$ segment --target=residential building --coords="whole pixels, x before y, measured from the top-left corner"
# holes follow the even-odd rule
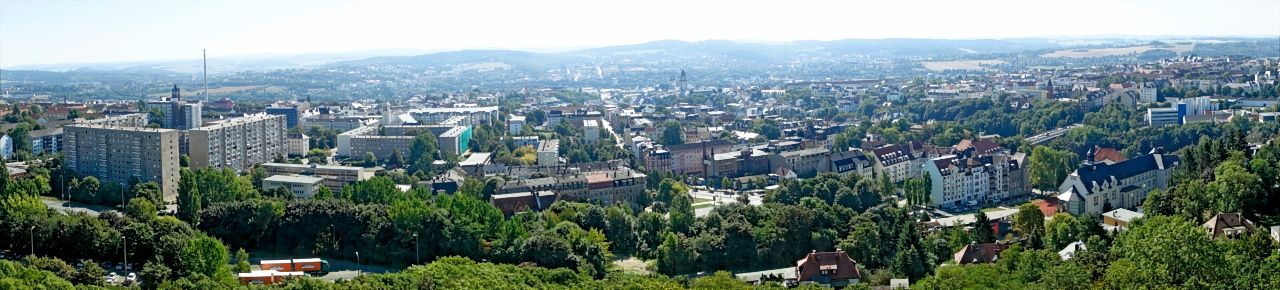
[[[967,245],[961,250],[954,254],[954,262],[961,265],[968,264],[988,264],[996,262],[999,258],[1000,253],[1009,248],[1008,245],[993,243],[984,243],[982,244],[971,244]]]
[[[13,140],[8,134],[4,134],[6,135],[0,136],[0,157],[4,160],[8,160],[14,157],[14,147]]]
[[[873,178],[873,166],[871,161],[863,151],[854,149],[854,150],[831,154],[831,171],[841,175],[856,174],[866,178]]]
[[[323,179],[323,185],[329,187],[335,193],[340,192],[343,186],[349,184],[359,181],[367,180],[371,178],[375,175],[373,171],[358,167],[325,165],[313,165],[278,163],[266,163],[261,165],[266,171],[268,175],[298,175],[318,177]]]
[[[286,136],[286,153],[290,156],[304,156],[310,149],[310,137],[300,133],[288,133]]]
[[[220,168],[229,168],[238,172],[243,172],[256,165],[271,162],[276,158],[287,155],[285,142],[286,126],[284,116],[261,114],[212,122],[208,125],[193,129],[188,131],[190,167],[194,169],[209,167]]]
[[[420,124],[438,124],[451,118],[457,116],[461,116],[466,117],[471,124],[487,122],[496,118],[498,113],[498,107],[494,106],[482,107],[471,106],[473,107],[457,107],[412,109],[407,112]]]
[[[179,156],[178,131],[170,129],[158,129],[138,127],[121,127],[86,124],[74,124],[63,127],[65,131],[63,140],[64,167],[75,172],[80,176],[96,176],[102,183],[111,182],[119,184],[128,184],[134,178],[143,182],[158,182],[166,202],[175,202],[177,197],[179,174]]]
[[[472,134],[472,128],[469,126],[457,126],[451,128],[443,133],[438,135],[437,139],[438,143],[438,147],[441,153],[450,154],[457,156],[461,155],[469,150],[469,145]]]
[[[521,135],[526,124],[526,116],[521,116],[512,115],[508,117],[507,124],[509,134],[514,136]]]
[[[988,138],[973,141],[964,140],[954,147],[956,153],[932,159],[924,164],[923,171],[930,179],[929,199],[932,206],[947,207],[972,206],[1000,201],[1030,193],[1029,182],[1025,173],[1025,153],[1010,153]]]
[[[753,148],[745,148],[741,150],[715,154],[709,162],[707,174],[710,177],[723,177],[736,178],[746,176],[768,174],[771,170],[770,166],[771,162],[770,154],[762,150]]]
[[[1074,215],[1089,214],[1102,214],[1105,208],[1133,208],[1141,205],[1150,191],[1156,189],[1167,190],[1167,185],[1172,169],[1179,165],[1180,159],[1175,155],[1163,154],[1163,150],[1158,148],[1151,153],[1113,164],[1086,162],[1068,176],[1058,188],[1058,197],[1064,211]]]
[[[31,153],[35,155],[54,154],[61,152],[63,148],[64,128],[54,128],[30,131],[28,134],[31,144]]]
[[[1103,228],[1110,231],[1123,230],[1127,229],[1132,221],[1143,217],[1144,214],[1123,208],[1119,208],[1102,214],[1103,218],[1103,222],[1102,224]]]
[[[305,198],[309,198],[313,197],[323,184],[324,178],[300,175],[273,175],[262,180],[262,191],[269,191],[274,190],[277,188],[283,188],[293,193],[295,197]]]
[[[708,141],[656,147],[645,156],[645,166],[648,171],[661,170],[668,171],[678,175],[703,175],[705,165],[703,161],[718,153],[722,153],[736,150],[731,142],[721,139]]]
[[[812,283],[838,288],[858,283],[862,276],[856,261],[852,260],[847,253],[841,250],[834,252],[812,252],[796,262],[795,272],[796,280],[799,284]]]
[[[1154,103],[1158,101],[1158,91],[1157,86],[1153,83],[1147,82],[1139,84],[1138,90],[1140,97],[1140,101],[1144,103]]]
[[[588,143],[592,143],[597,141],[600,137],[600,132],[601,128],[600,124],[600,120],[582,120],[583,123],[582,127],[584,135],[583,140]]]
[[[1202,225],[1212,237],[1220,239],[1233,239],[1243,235],[1260,233],[1253,222],[1245,219],[1243,215],[1239,213],[1218,213],[1203,224]]]
[[[871,151],[875,157],[874,170],[878,179],[882,177],[888,177],[891,182],[900,182],[910,178],[920,176],[922,162],[918,161],[915,155],[913,155],[909,147],[896,144],[892,144],[876,148]]]
[[[148,115],[144,113],[133,113],[129,114],[121,115],[89,120],[78,121],[77,123],[84,124],[91,124],[108,126],[127,127],[146,127],[148,120]]]
[[[530,146],[535,148],[539,147],[539,141],[538,136],[516,136],[511,138],[516,147],[521,147]]]
[[[553,166],[559,164],[559,140],[553,139],[552,140],[542,141],[537,150],[537,165],[542,166]]]
[[[303,126],[308,127],[317,126],[329,129],[338,132],[344,132],[371,125],[378,121],[374,118],[363,116],[337,116],[330,114],[317,114],[302,117]]]
[[[535,192],[520,192],[504,194],[496,194],[491,197],[491,204],[500,209],[507,217],[523,211],[540,211],[550,207],[557,199],[557,195],[552,191],[543,190]]]

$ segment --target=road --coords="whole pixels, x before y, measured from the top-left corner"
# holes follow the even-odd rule
[[[48,197],[42,197],[41,200],[48,208],[63,212],[83,212],[94,217],[98,216],[100,212],[114,210],[110,207],[105,206],[89,205],[82,204],[75,202],[68,202],[55,199]]]

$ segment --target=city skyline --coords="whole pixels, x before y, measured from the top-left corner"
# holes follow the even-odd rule
[[[577,1],[557,1],[533,3],[485,1],[463,3],[343,2],[334,1],[253,3],[237,1],[214,1],[208,4],[137,1],[102,3],[15,1],[0,2],[0,67],[45,64],[133,62],[196,59],[198,50],[207,48],[217,56],[283,56],[381,51],[409,54],[469,49],[507,49],[537,51],[557,51],[665,40],[724,40],[778,42],[807,40],[907,38],[955,39],[1132,37],[1139,36],[1191,37],[1235,36],[1270,37],[1280,34],[1280,20],[1271,13],[1280,9],[1280,2],[1246,0],[1220,1],[1207,6],[1195,1],[1085,1],[1068,5],[998,1],[959,3],[924,0],[888,3],[828,3],[813,0],[783,5],[760,1],[734,2],[710,1],[693,3],[659,2],[598,3]]]

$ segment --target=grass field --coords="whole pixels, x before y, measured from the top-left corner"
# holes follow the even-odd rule
[[[1165,49],[1173,51],[1180,54],[1188,52],[1194,48],[1194,44],[1177,44],[1164,47],[1159,47],[1147,45],[1139,46],[1112,48],[1076,49],[1055,51],[1041,56],[1049,58],[1053,57],[1082,58],[1112,56],[1117,56],[1141,53],[1146,51],[1158,49]]]

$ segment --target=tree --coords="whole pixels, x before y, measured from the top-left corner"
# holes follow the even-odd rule
[[[372,152],[366,152],[366,153],[363,160],[363,166],[366,167],[374,167],[378,165],[378,159],[376,155]]]
[[[104,286],[103,278],[106,274],[106,272],[102,267],[92,260],[81,260],[80,262],[83,266],[71,280],[76,284],[89,285]]]
[[[1038,146],[1033,149],[1031,154],[1028,158],[1028,174],[1033,187],[1045,191],[1052,191],[1056,189],[1070,172],[1072,168],[1073,160],[1073,155],[1069,152],[1055,150],[1046,146]]]
[[[208,237],[197,237],[187,241],[180,254],[181,259],[182,273],[189,275],[202,275],[206,277],[217,278],[231,278],[229,270],[226,266],[229,259],[227,250],[223,244],[214,238]]]
[[[689,233],[694,221],[694,211],[691,204],[690,197],[686,194],[681,194],[674,197],[671,204],[670,217],[671,231],[675,233],[688,234]]]
[[[251,268],[250,267],[249,256],[244,248],[240,248],[236,253],[236,261],[237,261],[234,272],[239,273],[243,273],[250,272]]]
[[[995,234],[993,228],[992,230],[991,222],[984,212],[980,211],[975,214],[974,231],[974,236],[977,243],[990,243],[995,241]]]
[[[688,273],[694,271],[697,259],[697,254],[691,241],[683,235],[668,232],[659,250],[657,265],[658,272],[668,275],[672,275]]]
[[[129,201],[126,207],[126,214],[129,216],[142,221],[150,221],[156,217],[157,207],[146,198],[136,197]]]
[[[1084,228],[1075,217],[1065,213],[1057,213],[1048,221],[1045,231],[1045,235],[1046,247],[1050,249],[1060,249],[1064,248],[1069,244],[1082,239],[1084,234]]]
[[[190,169],[183,168],[180,172],[178,206],[178,211],[177,216],[182,220],[190,224],[195,225],[199,224],[199,216],[202,205],[203,198],[196,183],[196,177]]]
[[[88,176],[78,182],[75,198],[83,202],[96,203],[100,202],[97,194],[101,185],[96,177],[92,176]]]
[[[329,199],[334,198],[333,192],[326,186],[320,186],[312,197],[312,199],[319,200],[325,200]]]
[[[669,122],[663,130],[661,138],[661,144],[670,146],[671,145],[675,145],[684,144],[685,142],[684,130],[681,124],[677,122]]]
[[[1036,234],[1044,234],[1045,218],[1039,207],[1032,203],[1026,203],[1018,207],[1018,210],[1013,218],[1013,227],[1023,235],[1028,236]]]
[[[1227,266],[1218,246],[1204,231],[1199,225],[1180,217],[1154,216],[1133,223],[1128,231],[1121,232],[1110,250],[1110,254],[1116,259],[1108,269],[1106,275],[1111,287],[1126,288],[1204,287],[1206,283],[1211,283],[1225,278],[1223,269]]]

